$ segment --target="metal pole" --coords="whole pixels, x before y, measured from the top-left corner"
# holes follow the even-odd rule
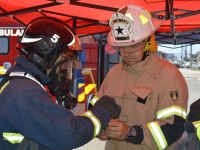
[[[192,45],[190,45],[190,69],[192,66]]]
[[[98,73],[97,78],[98,76],[97,81],[97,89],[99,89],[104,78],[104,54],[105,56],[104,48],[104,44],[103,46],[101,42],[98,42]]]
[[[75,34],[76,34],[77,22],[77,21],[76,17],[73,17],[73,24],[72,28]]]
[[[183,47],[181,47],[181,65],[180,63],[181,67],[180,65],[181,69],[183,65]]]
[[[171,0],[170,1],[170,14],[171,28],[171,34],[174,39],[174,43],[176,46],[176,38],[175,31],[176,33],[175,28],[175,21],[174,8],[174,3],[173,2],[175,1]]]
[[[184,47],[185,51],[185,60],[188,61],[187,51],[187,47],[186,46]]]

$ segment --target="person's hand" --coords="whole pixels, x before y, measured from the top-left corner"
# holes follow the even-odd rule
[[[97,136],[100,140],[105,141],[109,139],[107,135],[106,134],[105,130],[102,130],[100,134]]]
[[[112,139],[119,140],[124,140],[127,136],[128,133],[130,129],[129,126],[128,126],[123,122],[118,119],[111,119],[106,129],[106,136]]]

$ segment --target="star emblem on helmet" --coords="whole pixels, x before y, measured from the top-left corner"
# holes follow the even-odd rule
[[[117,29],[114,29],[118,32],[118,36],[121,32],[122,35],[124,33],[121,31],[125,30],[122,28],[121,29],[119,25]]]

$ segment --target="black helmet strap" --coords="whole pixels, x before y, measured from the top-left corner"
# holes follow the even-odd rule
[[[47,62],[42,58],[38,55],[34,53],[30,53],[28,56],[28,59],[32,61],[31,62],[40,68],[40,69],[45,70],[46,70],[46,69],[48,66],[48,62]]]
[[[28,59],[33,63],[39,67],[40,69],[45,70],[49,68],[53,65],[59,54],[58,55],[56,46],[47,40],[42,39],[42,40],[34,44],[29,47],[25,48],[28,49],[30,50],[28,51],[32,51],[28,54]]]

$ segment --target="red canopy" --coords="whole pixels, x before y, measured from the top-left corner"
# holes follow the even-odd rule
[[[123,6],[130,4],[135,4],[144,6],[148,10],[152,13],[153,17],[165,18],[166,20],[163,24],[158,31],[163,33],[169,32],[173,36],[177,36],[179,32],[195,30],[199,36],[200,24],[200,0],[116,0],[64,0],[13,0],[0,0],[0,26],[26,25],[29,21],[37,17],[42,16],[52,16],[61,19],[74,28],[79,35],[85,35],[99,33],[107,32],[109,29],[108,25],[108,21],[114,11]]]

